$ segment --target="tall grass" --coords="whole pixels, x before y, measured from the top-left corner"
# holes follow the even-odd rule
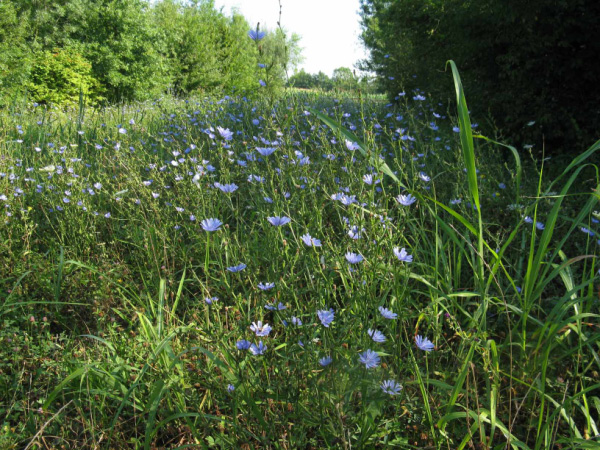
[[[593,448],[598,443],[599,385],[596,217],[598,174],[592,161],[600,140],[549,182],[517,149],[474,133],[457,68],[450,62],[457,95],[457,115],[408,92],[399,106],[296,92],[273,105],[234,98],[173,99],[94,110],[81,105],[70,112],[19,104],[0,115],[0,191],[4,225],[0,229],[1,351],[2,447],[183,448]],[[201,222],[212,217],[223,222],[217,231],[206,231]],[[374,350],[380,360],[365,365],[366,350]],[[417,337],[431,339],[433,350],[415,342]],[[291,219],[276,227],[274,217]],[[333,309],[333,321],[323,319]]]

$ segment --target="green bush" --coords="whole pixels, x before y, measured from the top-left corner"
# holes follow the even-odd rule
[[[103,100],[101,86],[92,74],[91,64],[80,54],[75,50],[69,48],[51,51],[40,51],[35,54],[31,74],[27,87],[31,100],[43,104],[66,105],[75,103],[79,101],[80,91],[85,95],[89,103],[95,104]]]
[[[534,144],[541,150],[544,140],[548,149],[566,148],[571,152],[577,152],[599,137],[600,117],[597,100],[600,96],[600,86],[594,76],[599,66],[600,41],[590,31],[600,27],[600,3],[594,0],[557,1],[553,0],[509,1],[485,0],[407,0],[401,1],[361,0],[364,44],[372,51],[366,66],[382,76],[387,91],[392,98],[402,91],[419,88],[435,97],[446,97],[452,86],[444,70],[446,61],[452,58],[460,68],[473,113],[482,122],[489,118],[518,144]]]
[[[27,21],[18,19],[14,6],[10,3],[0,2],[0,105],[8,101],[21,88],[24,81],[27,77],[30,64],[31,52],[26,42],[27,26]]]
[[[286,68],[290,70],[299,59],[298,35],[287,36],[280,31],[272,32],[261,43],[262,52],[259,60],[257,47],[247,35],[250,26],[242,15],[234,13],[230,18],[216,8],[212,0],[185,2],[181,0],[159,0],[151,2],[143,0],[1,0],[0,5],[0,96],[9,99],[27,88],[38,102],[64,104],[79,96],[80,86],[98,102],[100,93],[109,103],[154,99],[166,93],[181,95],[202,92],[223,92],[247,95],[279,92],[286,77]],[[268,89],[260,89],[259,78],[268,81]],[[260,69],[258,63],[264,64],[268,70]]]

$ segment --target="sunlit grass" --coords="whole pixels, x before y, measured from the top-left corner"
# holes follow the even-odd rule
[[[230,448],[467,448],[472,444],[490,448],[592,448],[598,429],[598,304],[594,284],[597,279],[596,169],[585,162],[600,147],[597,143],[565,169],[561,178],[548,182],[514,150],[473,133],[457,71],[458,115],[421,98],[421,93],[406,93],[399,107],[374,101],[295,92],[273,105],[236,98],[174,99],[97,110],[80,107],[68,112],[22,104],[0,114],[0,221],[0,303],[2,447],[161,448],[209,447]]]

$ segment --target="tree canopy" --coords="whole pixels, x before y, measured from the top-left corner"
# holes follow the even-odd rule
[[[372,53],[364,68],[375,71],[381,78],[390,97],[395,97],[399,91],[420,88],[432,96],[449,98],[452,92],[451,77],[445,70],[446,60],[453,59],[460,69],[469,105],[480,121],[490,120],[514,140],[523,144],[529,140],[539,143],[543,136],[550,147],[565,146],[573,148],[575,143],[588,144],[591,139],[597,139],[600,128],[600,111],[597,101],[600,96],[600,85],[594,78],[599,66],[600,42],[592,31],[600,28],[600,3],[594,0],[532,0],[525,2],[518,0],[361,0],[362,40]]]
[[[212,0],[198,0],[187,2],[176,0],[145,1],[141,0],[3,0],[0,4],[0,84],[5,102],[8,97],[26,93],[33,102],[63,104],[73,103],[82,91],[91,103],[140,100],[156,97],[166,92],[178,95],[219,90],[250,95],[260,88],[259,80],[265,77],[265,69],[269,72],[271,91],[284,84],[286,68],[292,68],[300,59],[299,37],[279,29],[272,32],[266,29],[266,35],[259,47],[247,34],[252,27],[238,12],[229,17],[216,9]]]

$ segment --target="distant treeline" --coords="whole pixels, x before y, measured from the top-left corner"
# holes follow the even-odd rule
[[[242,15],[235,13],[229,18],[216,9],[212,0],[163,0],[150,2],[142,0],[0,0],[0,105],[26,93],[30,101],[60,105],[77,102],[81,91],[90,103],[94,104],[154,98],[163,94],[186,95],[197,92],[221,91],[248,94],[261,90],[272,93],[284,85],[287,72],[300,58],[299,39],[296,35],[289,36],[282,30],[267,31],[260,39],[252,39],[247,33],[258,24],[248,24]]]
[[[359,89],[364,92],[371,94],[383,92],[382,85],[378,82],[376,77],[363,75],[359,76],[349,68],[345,67],[341,67],[334,70],[331,78],[321,71],[316,74],[308,73],[302,69],[289,78],[288,85],[294,87],[304,89],[315,89],[325,91],[358,91]]]
[[[600,2],[594,0],[361,0],[363,41],[372,53],[364,68],[377,72],[390,97],[394,98],[401,91],[419,88],[431,96],[448,98],[453,89],[451,76],[444,70],[447,59],[455,60],[461,72],[469,106],[482,125],[490,118],[489,124],[504,131],[512,142],[535,143],[541,148],[544,137],[548,149],[570,151],[587,147],[591,141],[600,138],[600,84],[597,79],[600,66]]]

